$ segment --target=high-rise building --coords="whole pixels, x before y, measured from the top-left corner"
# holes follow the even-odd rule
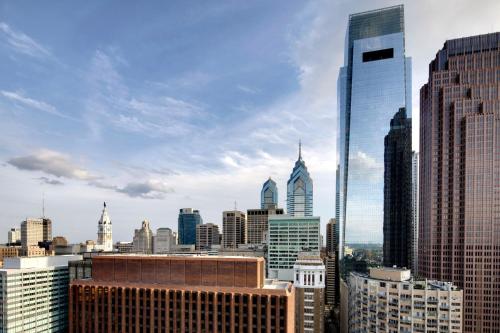
[[[301,154],[301,144],[299,141],[299,155],[291,174],[287,184],[287,215],[296,216],[300,217],[313,215],[313,183]]]
[[[201,224],[196,226],[196,250],[210,250],[213,245],[220,245],[220,234],[218,225],[211,223],[207,223],[205,224]]]
[[[335,253],[338,249],[338,242],[336,232],[336,219],[332,218],[333,219],[330,219],[326,226],[326,249],[327,253]]]
[[[412,153],[412,198],[413,220],[413,233],[412,256],[412,263],[411,268],[413,273],[416,274],[418,270],[418,248],[419,226],[419,206],[418,202],[419,192],[419,153],[414,151]]]
[[[45,255],[45,250],[42,254],[38,245],[38,243],[44,241],[44,234],[46,234],[46,229],[44,229],[44,219],[40,218],[29,218],[21,223],[21,243],[22,251],[23,255],[29,256],[33,255]]]
[[[451,283],[438,281],[424,280],[419,281],[411,279],[410,270],[393,268],[371,268],[369,275],[355,272],[351,272],[349,279],[348,319],[349,332],[368,332],[372,331],[381,332],[444,332],[457,333],[462,332],[463,309],[463,291]]]
[[[295,289],[290,282],[264,280],[264,258],[197,256],[116,256],[97,256],[92,259],[92,279],[72,281],[70,285],[69,308],[69,332],[185,332],[271,332],[294,333],[295,327],[294,315],[295,301]]]
[[[68,261],[82,259],[81,255],[69,255],[65,256],[57,256],[29,258],[25,257],[5,258],[4,266],[0,271],[0,332],[8,333],[13,332],[67,332],[68,326],[68,285],[69,281],[68,270]]]
[[[384,265],[390,267],[395,266],[403,268],[411,268],[412,263],[413,245],[413,233],[414,229],[412,199],[412,151],[411,144],[412,132],[411,119],[407,118],[405,108],[400,108],[399,110],[390,121],[390,129],[384,140],[384,190],[383,261]]]
[[[42,218],[43,232],[43,241],[45,242],[49,242],[53,239],[52,234],[52,221],[49,219],[44,217]]]
[[[399,108],[404,107],[411,118],[411,59],[405,56],[404,14],[403,5],[349,15],[345,48],[344,65],[340,70],[338,81],[339,131],[337,148],[338,152],[339,169],[337,175],[338,223],[341,229],[340,249],[344,248],[346,238],[351,241],[366,241],[367,236],[376,241],[382,239],[384,200],[384,137],[388,133],[391,118]]]
[[[158,228],[156,235],[153,235],[153,253],[157,254],[168,253],[175,244],[175,236],[170,228]]]
[[[11,228],[8,232],[8,242],[9,244],[13,244],[19,242],[21,242],[21,230],[18,228]]]
[[[203,222],[198,210],[194,210],[191,208],[184,208],[180,209],[178,219],[178,243],[182,245],[183,244],[190,244],[194,245],[196,242],[196,226],[203,223]]]
[[[317,252],[319,255],[320,247],[320,217],[303,217],[283,215],[271,215],[269,219],[268,260],[268,276],[275,279],[291,281],[294,281],[293,268],[300,252]]]
[[[258,209],[247,209],[247,244],[259,245],[264,243],[265,239],[265,234],[268,230],[268,217],[271,215],[283,215],[285,211],[281,208],[271,207],[270,208]]]
[[[142,223],[141,229],[135,229],[133,240],[134,252],[139,253],[143,253],[148,254],[152,253],[153,247],[153,233],[150,228],[149,221],[145,220]]]
[[[107,211],[106,203],[104,202],[102,213],[100,218],[98,222],[97,243],[95,247],[96,250],[100,250],[108,252],[113,251],[112,228],[112,224]]]
[[[326,279],[325,283],[326,287],[326,295],[325,304],[331,309],[339,303],[339,288],[340,276],[338,258],[339,258],[338,239],[338,231],[337,220],[332,218],[326,225],[326,255],[324,259],[326,270],[325,269]]]
[[[278,204],[278,192],[276,182],[269,177],[269,178],[263,185],[261,192],[261,209],[277,208]]]
[[[296,293],[295,297],[296,301],[295,313],[296,325],[296,333],[317,332],[324,332],[324,328],[325,276],[325,267],[321,258],[317,253],[300,253],[294,265],[294,284]]]
[[[450,281],[464,289],[464,332],[500,332],[500,264],[500,192],[499,188],[500,150],[500,32],[491,34],[448,40],[429,65],[429,81],[420,89],[420,165],[419,220],[419,273],[426,278]]]
[[[235,210],[233,211],[223,211],[223,233],[222,240],[224,248],[236,248],[242,244],[246,244],[247,236],[246,218],[245,213]]]

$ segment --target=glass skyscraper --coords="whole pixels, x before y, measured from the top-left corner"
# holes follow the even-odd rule
[[[287,214],[291,216],[296,216],[300,217],[309,216],[313,216],[313,183],[301,154],[301,144],[299,141],[299,155],[291,174],[287,184]]]
[[[178,222],[179,244],[196,244],[196,226],[203,223],[203,222],[198,210],[194,210],[191,208],[184,208],[179,211]]]
[[[339,121],[338,144],[337,203],[336,217],[341,229],[340,245],[342,250],[346,241],[382,241],[384,198],[384,137],[388,133],[391,118],[401,107],[405,107],[409,118],[411,115],[411,59],[405,56],[404,16],[403,5],[350,15],[346,37],[344,65],[340,70],[338,81],[338,93]],[[371,239],[365,239],[367,234]]]
[[[263,184],[263,186],[261,192],[261,209],[277,208],[278,204],[278,192],[276,182],[270,178]]]

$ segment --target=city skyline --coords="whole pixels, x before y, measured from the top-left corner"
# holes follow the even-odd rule
[[[281,6],[265,7],[260,3],[205,8],[200,4],[193,8],[165,8],[155,13],[145,7],[138,10],[123,4],[124,17],[132,20],[110,22],[111,6],[82,5],[87,9],[61,19],[58,10],[71,13],[67,8],[23,8],[22,4],[0,3],[0,68],[4,74],[0,79],[0,127],[4,133],[0,139],[1,182],[0,199],[4,204],[0,219],[0,240],[5,242],[9,228],[16,227],[27,217],[42,216],[42,192],[46,194],[46,214],[54,223],[53,234],[66,236],[71,242],[96,239],[96,226],[102,201],[108,202],[113,222],[113,240],[131,240],[133,231],[143,219],[151,220],[152,230],[167,226],[176,231],[177,211],[184,207],[197,207],[205,222],[222,225],[221,212],[232,208],[235,200],[240,210],[258,207],[261,182],[271,176],[282,194],[286,192],[286,180],[296,157],[296,141],[302,137],[305,160],[315,184],[314,212],[325,224],[335,213],[336,77],[342,62],[346,22],[349,14],[401,3],[388,1],[329,4],[319,1],[314,3],[294,2],[284,10]],[[500,23],[494,18],[500,6],[492,0],[483,6],[461,1],[435,3],[405,3],[406,52],[413,60],[412,86],[414,131],[418,131],[418,89],[425,82],[429,62],[447,39],[500,30]],[[371,235],[366,239],[362,231],[346,241],[383,241]],[[166,25],[175,9],[187,22],[174,21]],[[135,22],[142,25],[133,37],[127,36]],[[90,18],[97,13],[96,25],[88,26]],[[283,194],[278,205],[286,208]],[[54,14],[58,17],[57,24],[52,21]],[[202,41],[210,35],[219,37]],[[476,15],[468,15],[473,8]],[[152,44],[156,46],[143,53]]]

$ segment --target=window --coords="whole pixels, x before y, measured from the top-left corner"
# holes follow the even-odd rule
[[[364,52],[363,55],[363,62],[378,61],[378,60],[389,59],[394,57],[394,51],[393,47],[388,49],[384,49],[375,51]]]

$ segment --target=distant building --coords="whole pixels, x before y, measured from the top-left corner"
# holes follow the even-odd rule
[[[11,228],[8,232],[8,242],[9,244],[13,244],[21,241],[21,230],[18,228]]]
[[[293,281],[293,267],[297,259],[300,252],[320,252],[320,217],[296,217],[285,215],[274,215],[269,217],[268,265],[268,276],[275,279]]]
[[[218,225],[211,223],[207,223],[205,224],[200,224],[196,226],[196,250],[211,250],[213,245],[220,245],[220,238],[221,238]]]
[[[44,226],[43,219],[39,218],[29,218],[21,223],[21,245],[24,250],[30,247],[34,246],[38,247],[38,243],[44,241]]]
[[[413,273],[416,274],[418,270],[418,248],[419,226],[419,197],[419,153],[414,151],[412,154],[412,198],[413,220],[413,231],[412,254],[412,263],[411,268]]]
[[[377,332],[446,332],[455,333],[462,332],[463,310],[463,291],[450,283],[429,280],[417,281],[412,280],[410,270],[389,268],[371,268],[369,275],[351,272],[349,280],[349,332],[368,332],[375,328]]]
[[[184,208],[180,210],[178,218],[178,244],[196,244],[196,226],[203,223],[203,222],[198,210],[194,210],[191,208]]]
[[[55,236],[52,241],[52,246],[68,246],[68,242],[66,238],[62,236]]]
[[[334,253],[330,253],[324,258],[325,270],[325,303],[329,309],[332,309],[339,304],[340,292],[340,285],[339,264],[337,255]]]
[[[98,236],[95,248],[97,250],[101,250],[107,252],[113,251],[112,228],[112,223],[109,217],[107,210],[106,204],[104,201],[103,210],[101,216],[98,222]]]
[[[140,331],[169,332],[272,332],[295,333],[294,313],[295,301],[295,290],[292,283],[264,280],[264,258],[230,258],[207,256],[115,256],[97,256],[92,259],[92,279],[72,281],[70,285],[69,308],[69,333],[93,331],[94,326],[110,332]],[[93,294],[101,297],[92,298]],[[103,307],[109,310],[100,311]]]
[[[153,236],[153,253],[158,254],[164,253],[168,253],[171,250],[172,246],[176,244],[175,241],[175,237],[173,234],[172,230],[169,228],[158,228],[157,231],[156,235]]]
[[[75,255],[73,256],[59,256],[28,258],[24,257],[6,258],[4,264],[4,268],[0,270],[0,332],[34,332],[68,332],[68,285],[69,281],[68,270],[68,261],[81,259],[81,256]]]
[[[412,133],[411,118],[407,117],[405,108],[403,106],[394,116],[390,122],[390,129],[384,140],[384,190],[383,259],[384,265],[388,267],[396,266],[399,267],[411,268],[412,262],[414,232],[413,219],[412,194],[412,144],[411,146]]]
[[[134,252],[134,246],[133,242],[120,241],[116,243],[115,244],[114,248],[120,253],[130,253]]]
[[[42,237],[44,242],[51,241],[53,237],[52,234],[52,221],[49,219],[44,217],[42,218],[43,232],[43,237]]]
[[[247,244],[259,245],[265,243],[265,235],[268,230],[268,217],[272,215],[283,215],[285,211],[281,208],[271,208],[257,209],[247,209]]]
[[[269,178],[263,185],[261,192],[261,209],[267,209],[274,208],[278,207],[278,192],[276,182],[269,177]]]
[[[336,219],[332,218],[333,219],[330,219],[326,226],[326,249],[327,253],[334,253],[338,251],[338,242],[336,232]]]
[[[148,254],[152,253],[153,247],[153,234],[151,230],[149,225],[149,221],[145,220],[142,223],[141,229],[135,229],[133,240],[134,252]]]
[[[300,253],[294,265],[294,286],[296,289],[296,306],[295,310],[296,328],[296,333],[307,333],[324,332],[324,327],[325,275],[325,267],[322,260],[318,254],[310,253]]]
[[[237,248],[241,244],[246,244],[247,235],[246,218],[245,213],[239,211],[233,210],[235,211],[223,211],[223,237],[222,239],[224,248]]]
[[[296,216],[300,217],[313,215],[313,183],[301,154],[301,144],[299,141],[299,155],[291,174],[287,184],[287,215]]]

